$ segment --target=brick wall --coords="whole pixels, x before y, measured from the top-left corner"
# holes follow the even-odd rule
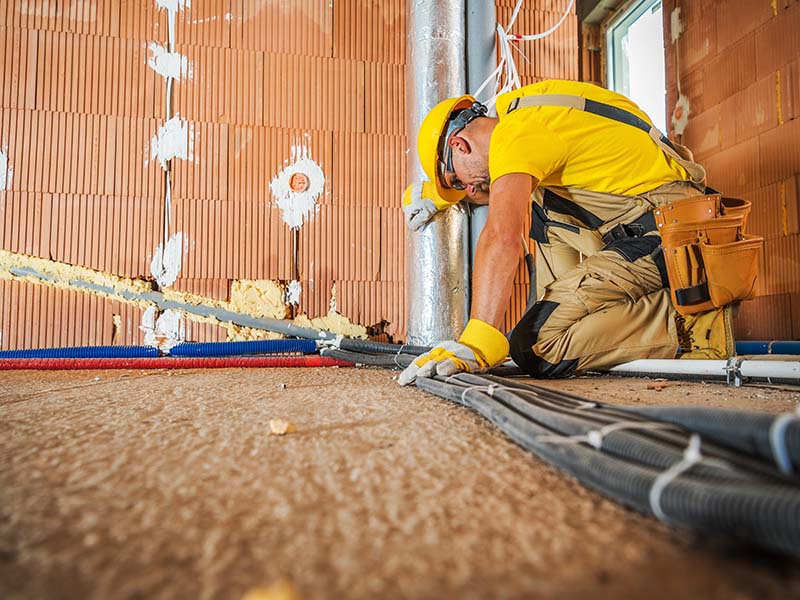
[[[694,151],[696,159],[707,167],[709,184],[727,195],[747,198],[753,202],[753,212],[748,225],[749,232],[766,237],[765,252],[761,266],[757,299],[742,304],[735,322],[737,339],[800,339],[800,161],[800,0],[665,0],[664,6],[668,112],[674,107],[680,91],[688,99],[690,111],[682,142]],[[682,30],[675,45],[671,40],[672,12],[678,8]]]
[[[174,84],[173,109],[193,128],[194,152],[191,161],[173,160],[171,230],[185,234],[181,271],[172,288],[224,300],[234,279],[290,280],[295,276],[291,236],[268,183],[291,160],[293,147],[301,143],[325,172],[325,185],[315,218],[300,229],[297,261],[303,290],[299,310],[314,317],[327,312],[332,283],[336,282],[339,312],[364,326],[389,320],[388,332],[402,340],[405,336],[405,227],[399,201],[405,182],[405,110],[406,0],[197,0],[177,13],[174,48],[189,61],[191,74]],[[5,250],[87,267],[125,277],[150,277],[150,262],[161,239],[165,178],[159,164],[150,157],[150,142],[166,119],[165,81],[148,64],[148,43],[168,44],[168,17],[153,0],[70,2],[0,0],[0,149],[6,153],[13,176],[0,195],[0,247]],[[17,281],[0,281],[0,348],[142,342],[140,309],[73,291],[48,288]],[[574,13],[552,37],[520,46],[527,58],[517,57],[523,84],[550,77],[577,79],[577,25]],[[526,1],[513,31],[523,34],[545,31],[560,18],[569,0]],[[505,323],[509,329],[521,315],[527,293],[527,275],[521,266]],[[225,331],[210,324],[188,324],[189,338],[199,341],[224,339]],[[497,0],[499,21],[507,23],[515,1]]]

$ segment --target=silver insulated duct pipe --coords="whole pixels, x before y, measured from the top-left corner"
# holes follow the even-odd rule
[[[419,232],[407,232],[407,245],[408,344],[431,345],[439,341],[456,338],[465,326],[469,312],[469,252],[468,219],[464,210],[456,206],[441,214]],[[409,146],[407,165],[408,183],[425,180],[417,152],[417,135],[420,124],[431,108],[448,97],[464,94],[466,87],[465,49],[465,0],[407,0],[408,28],[407,51],[407,126]]]

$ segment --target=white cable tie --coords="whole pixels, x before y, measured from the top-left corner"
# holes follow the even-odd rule
[[[700,435],[692,434],[688,444],[684,451],[682,460],[674,464],[658,475],[654,481],[649,493],[649,501],[651,510],[658,520],[666,523],[668,520],[666,515],[663,511],[661,505],[661,497],[665,488],[674,480],[683,473],[702,460],[704,459],[700,451],[701,441]]]
[[[461,403],[464,404],[466,403],[466,394],[471,390],[477,389],[483,386],[469,386],[464,389],[461,395]]]
[[[623,421],[607,425],[595,430],[591,430],[583,434],[579,434],[571,436],[562,436],[556,435],[538,436],[535,440],[549,443],[564,444],[569,444],[586,443],[598,450],[601,450],[604,439],[608,434],[625,429],[644,429],[648,430],[675,429],[674,425],[663,423],[657,423],[634,421]]]
[[[469,386],[465,388],[461,395],[461,402],[465,404],[466,393],[472,390],[476,390],[486,392],[490,397],[494,398],[494,393],[499,390],[505,390],[514,391],[515,388],[499,385],[501,384],[492,383],[485,386],[477,385]],[[445,383],[448,383],[450,379],[458,375],[458,373],[445,378]]]
[[[398,361],[399,356],[401,353],[406,344],[402,344],[395,355],[393,360],[394,360],[395,365],[400,368],[404,368]]]
[[[318,347],[325,347],[331,349],[340,349],[341,342],[344,338],[344,334],[339,334],[333,339],[329,339],[317,340]]]
[[[578,404],[575,408],[575,410],[580,410],[596,408],[599,406],[596,402],[588,401],[578,401],[577,400]]]
[[[785,474],[791,474],[793,470],[792,460],[788,452],[788,448],[786,440],[786,431],[790,423],[798,420],[797,415],[790,413],[785,413],[776,417],[773,421],[769,429],[769,440],[774,460],[781,472]]]

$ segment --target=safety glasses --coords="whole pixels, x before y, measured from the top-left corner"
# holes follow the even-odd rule
[[[453,156],[453,151],[452,147],[449,143],[449,139],[454,135],[459,133],[474,119],[485,115],[487,111],[486,107],[481,104],[476,102],[471,107],[455,112],[450,120],[448,121],[446,130],[444,134],[440,139],[440,143],[439,154],[440,160],[438,161],[440,181],[447,187],[462,191],[466,189],[466,185],[460,181],[455,173],[452,160]],[[448,173],[452,176],[449,184],[446,178]]]

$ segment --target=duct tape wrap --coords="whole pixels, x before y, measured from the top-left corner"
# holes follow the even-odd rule
[[[465,325],[468,315],[468,221],[466,213],[459,209],[448,209],[421,231],[408,234],[407,247],[408,339],[411,344],[429,345],[444,339],[456,338]],[[407,174],[409,182],[420,181],[425,178],[418,157],[416,143],[419,126],[430,109],[446,98],[464,93],[466,89],[465,51],[465,0],[408,0],[408,38],[407,125],[409,145]]]

